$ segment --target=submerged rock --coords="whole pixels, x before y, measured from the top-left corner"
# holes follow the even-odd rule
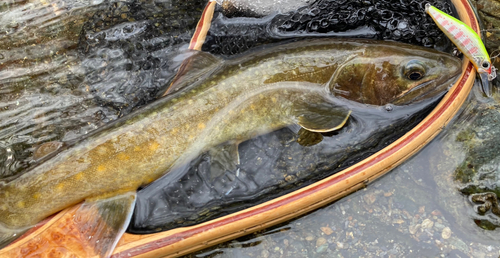
[[[444,137],[445,141],[444,148],[441,150],[442,154],[437,154],[433,162],[438,169],[443,170],[447,167],[453,169],[452,178],[447,178],[445,173],[441,175],[436,175],[438,184],[443,188],[442,193],[444,199],[457,199],[451,196],[459,193],[453,193],[454,189],[444,190],[446,188],[458,184],[459,192],[467,197],[470,205],[468,213],[463,215],[463,211],[459,212],[460,208],[455,205],[464,206],[458,203],[450,202],[445,205],[460,223],[466,228],[470,228],[471,219],[480,227],[484,229],[494,229],[500,226],[500,210],[498,204],[498,196],[500,196],[500,137],[500,131],[497,124],[500,119],[499,94],[494,95],[495,100],[483,99],[478,92],[474,91],[472,97],[452,127]]]

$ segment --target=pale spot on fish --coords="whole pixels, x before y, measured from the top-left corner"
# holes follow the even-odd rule
[[[40,193],[37,193],[33,194],[33,196],[34,199],[38,199],[42,196],[41,195]]]
[[[101,165],[98,166],[96,170],[98,171],[96,172],[104,172],[106,170],[106,166],[101,164]]]
[[[170,133],[170,134],[174,135],[177,134],[178,130],[177,128],[173,128]]]
[[[81,172],[77,174],[76,173],[75,178],[77,180],[81,180],[83,177],[83,173]]]
[[[228,114],[233,115],[235,113],[234,110],[230,110],[229,109]]]
[[[155,151],[159,148],[160,144],[156,142],[154,142],[149,145],[149,150],[154,151]]]
[[[141,148],[139,146],[135,146],[134,149],[135,152],[137,152],[141,151]]]
[[[18,201],[16,204],[17,207],[20,208],[24,208],[25,206],[25,202],[23,201]]]
[[[188,104],[191,105],[193,104],[193,100],[189,99],[191,100],[188,100]]]
[[[203,129],[207,126],[203,123],[199,123],[198,126],[199,129]]]
[[[127,155],[123,153],[118,153],[117,156],[118,159],[121,160],[129,160],[130,157]]]
[[[273,103],[276,103],[277,101],[278,100],[274,97],[271,98],[271,99]]]
[[[64,183],[58,183],[60,184],[56,185],[55,189],[56,187],[56,190],[61,191],[64,189]]]
[[[251,104],[250,107],[253,111],[254,110],[256,109],[256,106],[253,104]]]

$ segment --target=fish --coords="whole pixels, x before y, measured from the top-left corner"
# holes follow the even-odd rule
[[[389,104],[405,105],[438,95],[456,79],[461,70],[461,61],[452,55],[434,50],[396,42],[349,39],[315,39],[276,45],[242,56],[223,60],[203,52],[197,52],[191,57],[205,62],[207,69],[202,72],[195,70],[193,77],[187,72],[172,85],[178,90],[108,125],[71,145],[65,146],[55,154],[46,156],[42,162],[17,178],[7,182],[0,182],[0,246],[5,245],[47,217],[65,208],[84,202],[74,222],[93,234],[88,238],[95,253],[108,258],[129,223],[135,202],[137,189],[150,183],[167,173],[172,173],[202,152],[232,143],[236,143],[294,124],[300,125],[303,132],[319,133],[335,131],[344,126],[352,111],[351,105],[362,105],[368,110]]]
[[[436,24],[457,47],[473,64],[480,76],[482,84],[482,89],[486,96],[491,97],[492,92],[490,83],[489,82],[496,78],[496,69],[492,64],[488,53],[479,35],[463,22],[445,13],[433,6],[427,3],[425,6],[425,11],[429,14]]]

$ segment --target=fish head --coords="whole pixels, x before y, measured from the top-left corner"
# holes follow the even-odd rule
[[[345,65],[339,68],[330,84],[330,89],[333,94],[341,93],[345,98],[372,105],[384,105],[388,104],[403,105],[434,97],[445,92],[461,72],[462,63],[460,59],[449,54],[430,49],[394,42],[387,42],[365,48],[362,55],[355,56]]]

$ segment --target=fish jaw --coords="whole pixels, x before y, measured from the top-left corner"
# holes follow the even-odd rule
[[[358,94],[349,95],[345,94],[340,96],[348,99],[372,105],[385,105],[390,103],[402,105],[434,96],[447,90],[447,83],[451,78],[455,78],[460,73],[462,64],[459,59],[451,55],[430,49],[394,42],[388,42],[365,48],[364,55],[354,57],[345,65],[338,69],[329,86],[333,94],[343,90],[347,92],[351,89],[357,89]]]

